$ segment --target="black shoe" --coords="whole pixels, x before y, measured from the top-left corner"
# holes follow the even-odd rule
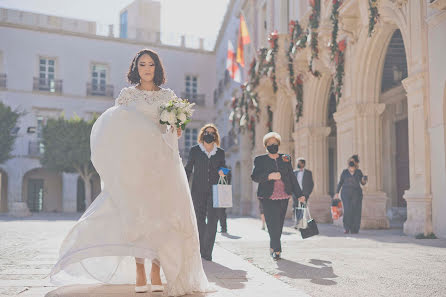
[[[274,261],[275,260],[276,261],[281,259],[280,254],[278,253],[274,252],[272,253],[271,254],[271,255]]]

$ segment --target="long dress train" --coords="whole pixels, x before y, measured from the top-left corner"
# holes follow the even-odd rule
[[[158,91],[145,91],[132,87],[122,89],[114,107],[110,108],[99,117],[93,127],[91,134],[91,159],[101,178],[102,191],[70,231],[61,245],[59,259],[50,273],[51,281],[56,284],[87,283],[134,284],[136,275],[135,268],[135,257],[148,259],[145,271],[149,271],[151,260],[160,262],[167,284],[168,295],[178,296],[194,292],[204,292],[210,289],[201,261],[196,220],[187,179],[178,151],[178,140],[175,132],[167,132],[159,123],[159,106],[176,96],[169,88]]]

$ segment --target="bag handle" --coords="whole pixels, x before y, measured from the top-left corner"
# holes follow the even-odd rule
[[[228,184],[226,178],[224,176],[220,176],[218,182],[218,184],[222,184],[226,185]]]
[[[308,212],[309,219],[312,220],[312,218],[309,207],[308,207],[306,202],[299,202],[298,210],[299,209],[305,209],[305,212]]]

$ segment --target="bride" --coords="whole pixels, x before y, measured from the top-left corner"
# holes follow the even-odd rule
[[[104,112],[97,120],[92,129],[91,136],[91,160],[102,180],[102,191],[70,231],[61,244],[59,258],[50,274],[52,283],[58,284],[102,282],[112,284],[123,284],[134,283],[136,277],[136,292],[148,292],[146,273],[150,270],[151,291],[163,291],[160,272],[161,266],[167,283],[167,292],[171,297],[197,292],[205,292],[210,288],[202,266],[196,220],[187,179],[178,151],[178,138],[181,134],[181,129],[168,128],[160,124],[159,106],[173,98],[175,94],[172,90],[159,87],[165,82],[163,66],[157,54],[151,50],[145,49],[137,53],[133,60],[127,75],[129,82],[134,86],[122,89],[113,107]]]

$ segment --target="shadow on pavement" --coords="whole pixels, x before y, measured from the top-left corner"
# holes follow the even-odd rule
[[[312,283],[320,285],[329,286],[338,284],[337,282],[331,279],[339,277],[333,272],[333,268],[330,261],[321,260],[315,259],[311,259],[309,263],[315,266],[309,266],[285,259],[277,261],[277,269],[282,272],[277,273],[281,276],[285,276],[292,279],[309,279]]]
[[[49,212],[42,212],[38,213],[31,213],[31,215],[26,217],[16,217],[6,213],[7,214],[0,214],[0,221],[77,221],[82,215],[83,214],[79,212],[75,213],[69,213]]]
[[[228,233],[221,233],[221,236],[231,239],[241,239],[242,237],[234,235],[232,235]]]
[[[213,282],[222,287],[229,289],[240,289],[245,287],[244,283],[248,282],[247,276],[247,272],[244,270],[234,270],[222,265],[215,262],[203,261],[203,267],[206,274],[210,282]]]

